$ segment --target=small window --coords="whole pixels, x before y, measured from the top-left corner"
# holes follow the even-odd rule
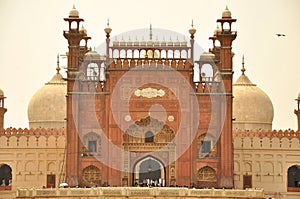
[[[145,135],[145,142],[148,143],[154,142],[154,136],[152,132],[150,131],[148,131]]]
[[[87,78],[90,80],[97,80],[99,73],[99,69],[97,64],[95,63],[90,63],[87,67]]]
[[[47,188],[54,188],[55,186],[55,175],[47,175]]]
[[[243,178],[243,189],[250,188],[252,188],[252,176],[250,175],[244,175]]]
[[[204,140],[203,142],[202,140],[201,149],[201,153],[210,153],[211,149],[211,141]]]
[[[89,152],[97,152],[97,141],[93,140],[92,141],[88,141],[88,148]]]

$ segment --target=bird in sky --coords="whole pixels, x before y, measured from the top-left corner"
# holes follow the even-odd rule
[[[285,37],[286,35],[281,33],[277,33],[276,36],[281,37],[281,36]]]

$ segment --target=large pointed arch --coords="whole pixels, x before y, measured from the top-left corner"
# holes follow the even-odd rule
[[[136,161],[134,165],[133,164],[132,181],[134,186],[138,185],[143,186],[155,184],[157,186],[165,186],[166,184],[166,171],[164,163],[160,160],[153,156],[149,155],[147,156],[142,158]]]

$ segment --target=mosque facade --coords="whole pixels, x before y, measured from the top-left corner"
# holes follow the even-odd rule
[[[67,79],[61,77],[59,63],[57,67],[57,72],[50,81],[33,96],[28,106],[29,129],[8,128],[4,129],[4,115],[7,110],[4,104],[5,98],[4,92],[0,89],[0,176],[2,183],[0,189],[7,193],[21,187],[57,187],[63,182],[72,187],[141,186],[153,186],[209,188],[263,189],[266,197],[283,198],[299,198],[300,186],[300,108],[300,93],[297,99],[297,107],[294,112],[298,119],[298,130],[272,130],[274,108],[268,95],[248,79],[243,59],[242,66],[242,73],[236,82],[232,83],[233,70],[232,61],[232,43],[238,34],[230,28],[237,21],[231,17],[231,12],[226,8],[218,22],[220,26],[210,38],[214,46],[198,58],[194,58],[194,37],[197,30],[192,27],[189,31],[189,39],[169,41],[154,39],[151,26],[149,32],[149,40],[111,40],[111,29],[108,24],[104,30],[106,34],[106,54],[101,55],[87,47],[89,37],[86,30],[79,25],[84,21],[74,7],[65,20],[70,28],[62,33],[68,42],[68,52]],[[207,68],[212,71],[209,76],[206,72]],[[194,69],[196,65],[200,70],[196,73]]]

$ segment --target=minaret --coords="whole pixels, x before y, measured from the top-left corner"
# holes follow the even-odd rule
[[[67,70],[67,128],[67,140],[66,175],[66,181],[71,187],[79,184],[79,169],[79,140],[78,129],[79,121],[78,123],[79,97],[75,92],[79,91],[79,85],[78,81],[81,54],[80,45],[80,41],[85,38],[86,34],[85,30],[79,30],[80,22],[85,21],[81,18],[79,18],[79,12],[75,9],[74,5],[73,8],[70,12],[68,18],[63,19],[69,23],[69,29],[63,32],[64,37],[68,40],[68,46],[69,50],[67,54],[68,59]]]
[[[296,99],[297,103],[297,109],[294,110],[294,114],[295,113],[297,117],[298,127],[298,131],[300,131],[300,92],[298,95],[298,98]]]
[[[236,37],[236,32],[231,30],[232,23],[237,21],[236,19],[232,19],[231,14],[227,7],[222,14],[222,18],[217,20],[221,25],[221,31],[216,34],[216,39],[220,41],[221,46],[220,59],[220,67],[219,69],[222,80],[221,95],[222,93],[221,112],[221,120],[224,124],[221,127],[221,134],[219,139],[220,145],[220,150],[219,154],[220,158],[219,169],[219,176],[218,183],[219,187],[229,188],[233,188],[233,149],[232,126],[232,97],[233,99],[232,90],[232,81],[233,73],[232,60],[233,54],[231,50],[233,41]]]
[[[0,88],[0,129],[3,128],[4,128],[4,114],[5,114],[7,110],[4,106],[4,102],[5,96],[4,98],[4,93]]]

